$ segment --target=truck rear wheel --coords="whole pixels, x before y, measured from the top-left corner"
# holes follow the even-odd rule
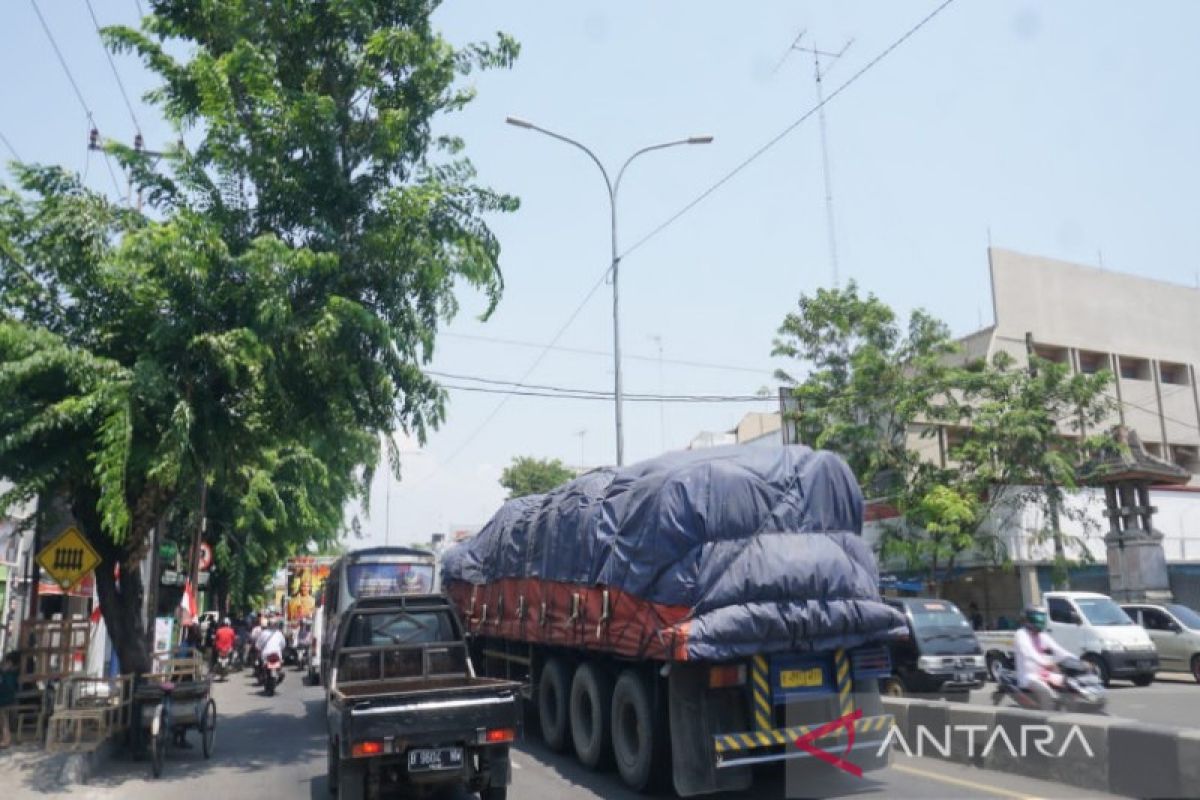
[[[664,770],[666,726],[660,723],[655,710],[651,688],[641,674],[634,670],[626,669],[620,675],[613,690],[611,720],[613,750],[618,770],[625,784],[635,791],[646,791],[655,780],[670,774]]]
[[[610,739],[613,683],[608,673],[599,665],[592,663],[584,663],[576,669],[570,691],[570,722],[572,738],[577,756],[584,765],[592,769],[598,769],[611,761]]]
[[[564,752],[570,745],[569,701],[571,681],[571,667],[565,660],[555,657],[547,661],[542,671],[537,691],[539,721],[544,741],[550,749],[556,752]]]

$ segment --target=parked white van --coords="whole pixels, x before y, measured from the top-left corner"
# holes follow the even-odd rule
[[[1105,685],[1113,678],[1128,679],[1138,686],[1149,686],[1159,668],[1159,655],[1152,640],[1144,629],[1133,621],[1124,610],[1106,595],[1088,592],[1055,591],[1044,594],[1044,600],[1049,619],[1048,631],[1061,646],[1095,666]],[[985,631],[976,634],[986,655],[989,672],[994,679],[997,664],[1012,665],[1012,631]]]

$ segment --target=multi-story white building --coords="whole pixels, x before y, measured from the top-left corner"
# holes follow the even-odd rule
[[[990,359],[998,352],[1008,352],[1020,366],[1028,363],[1028,349],[1081,373],[1112,372],[1114,411],[1104,428],[1122,424],[1136,430],[1149,453],[1183,467],[1194,476],[1187,486],[1154,488],[1155,526],[1163,535],[1171,588],[1179,601],[1200,608],[1200,397],[1197,372],[1200,365],[1200,289],[999,249],[988,250],[994,324],[961,338],[960,359]],[[946,594],[964,607],[976,602],[991,624],[1001,615],[1015,621],[1023,605],[1038,601],[1051,582],[1052,546],[1036,533],[1048,527],[1035,503],[998,512],[989,524],[1002,543],[1014,569],[998,568],[970,554],[958,562]],[[1070,504],[1084,513],[1082,521],[1065,515],[1059,523],[1068,540],[1081,543],[1067,554],[1074,560],[1094,562],[1071,571],[1072,587],[1108,592],[1103,491],[1084,488],[1071,497]],[[778,414],[752,414],[731,431],[699,434],[690,448],[730,443],[777,444],[783,441]],[[951,427],[910,431],[909,446],[931,460],[944,460],[965,431]],[[876,544],[883,526],[895,520],[895,512],[880,504],[868,505],[865,536]],[[904,577],[904,564],[883,564],[884,569]]]
[[[962,359],[992,358],[998,351],[1010,354],[1020,366],[1028,363],[1028,350],[1080,373],[1112,372],[1114,412],[1103,428],[1123,424],[1136,431],[1150,454],[1173,462],[1193,474],[1188,486],[1154,488],[1151,501],[1159,508],[1153,524],[1163,535],[1172,591],[1181,602],[1200,607],[1200,395],[1197,384],[1197,367],[1200,363],[1200,289],[994,248],[988,250],[994,324],[960,339]],[[1036,602],[1050,584],[1052,549],[1034,533],[1047,527],[1038,508],[1032,506],[1005,511],[991,523],[1017,570],[989,570],[979,560],[965,559],[948,589],[948,596],[963,605],[976,601],[990,621],[1001,615],[1014,619],[1022,604]],[[1064,518],[1060,525],[1069,538],[1083,543],[1067,556],[1096,562],[1072,571],[1072,587],[1108,592],[1103,535],[1107,531],[1102,490],[1080,490],[1070,501],[1085,513],[1086,523]],[[931,460],[945,460],[963,430],[939,426],[930,437],[912,430],[908,443]],[[890,515],[887,509],[874,508],[866,535],[875,539]]]

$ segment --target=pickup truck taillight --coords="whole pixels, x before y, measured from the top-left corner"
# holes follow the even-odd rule
[[[367,740],[354,743],[352,746],[351,753],[353,757],[365,757],[379,755],[384,752],[384,742],[377,740]]]
[[[496,728],[492,729],[478,729],[478,742],[481,744],[496,744],[509,743],[515,741],[516,730],[513,728]]]
[[[709,668],[709,677],[708,684],[710,688],[724,688],[740,686],[746,684],[746,667],[744,663],[739,664],[714,665]]]

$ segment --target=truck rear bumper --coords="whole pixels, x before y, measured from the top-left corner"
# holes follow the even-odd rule
[[[796,740],[830,725],[817,723],[794,727],[720,734],[713,737],[717,769],[724,769],[760,763],[813,757],[813,753],[796,747]],[[886,714],[877,716],[860,718],[853,722],[854,734],[852,744],[847,748],[850,741],[846,727],[838,727],[827,734],[812,739],[812,746],[840,755],[843,751],[878,750],[884,742],[894,723],[893,715]]]

